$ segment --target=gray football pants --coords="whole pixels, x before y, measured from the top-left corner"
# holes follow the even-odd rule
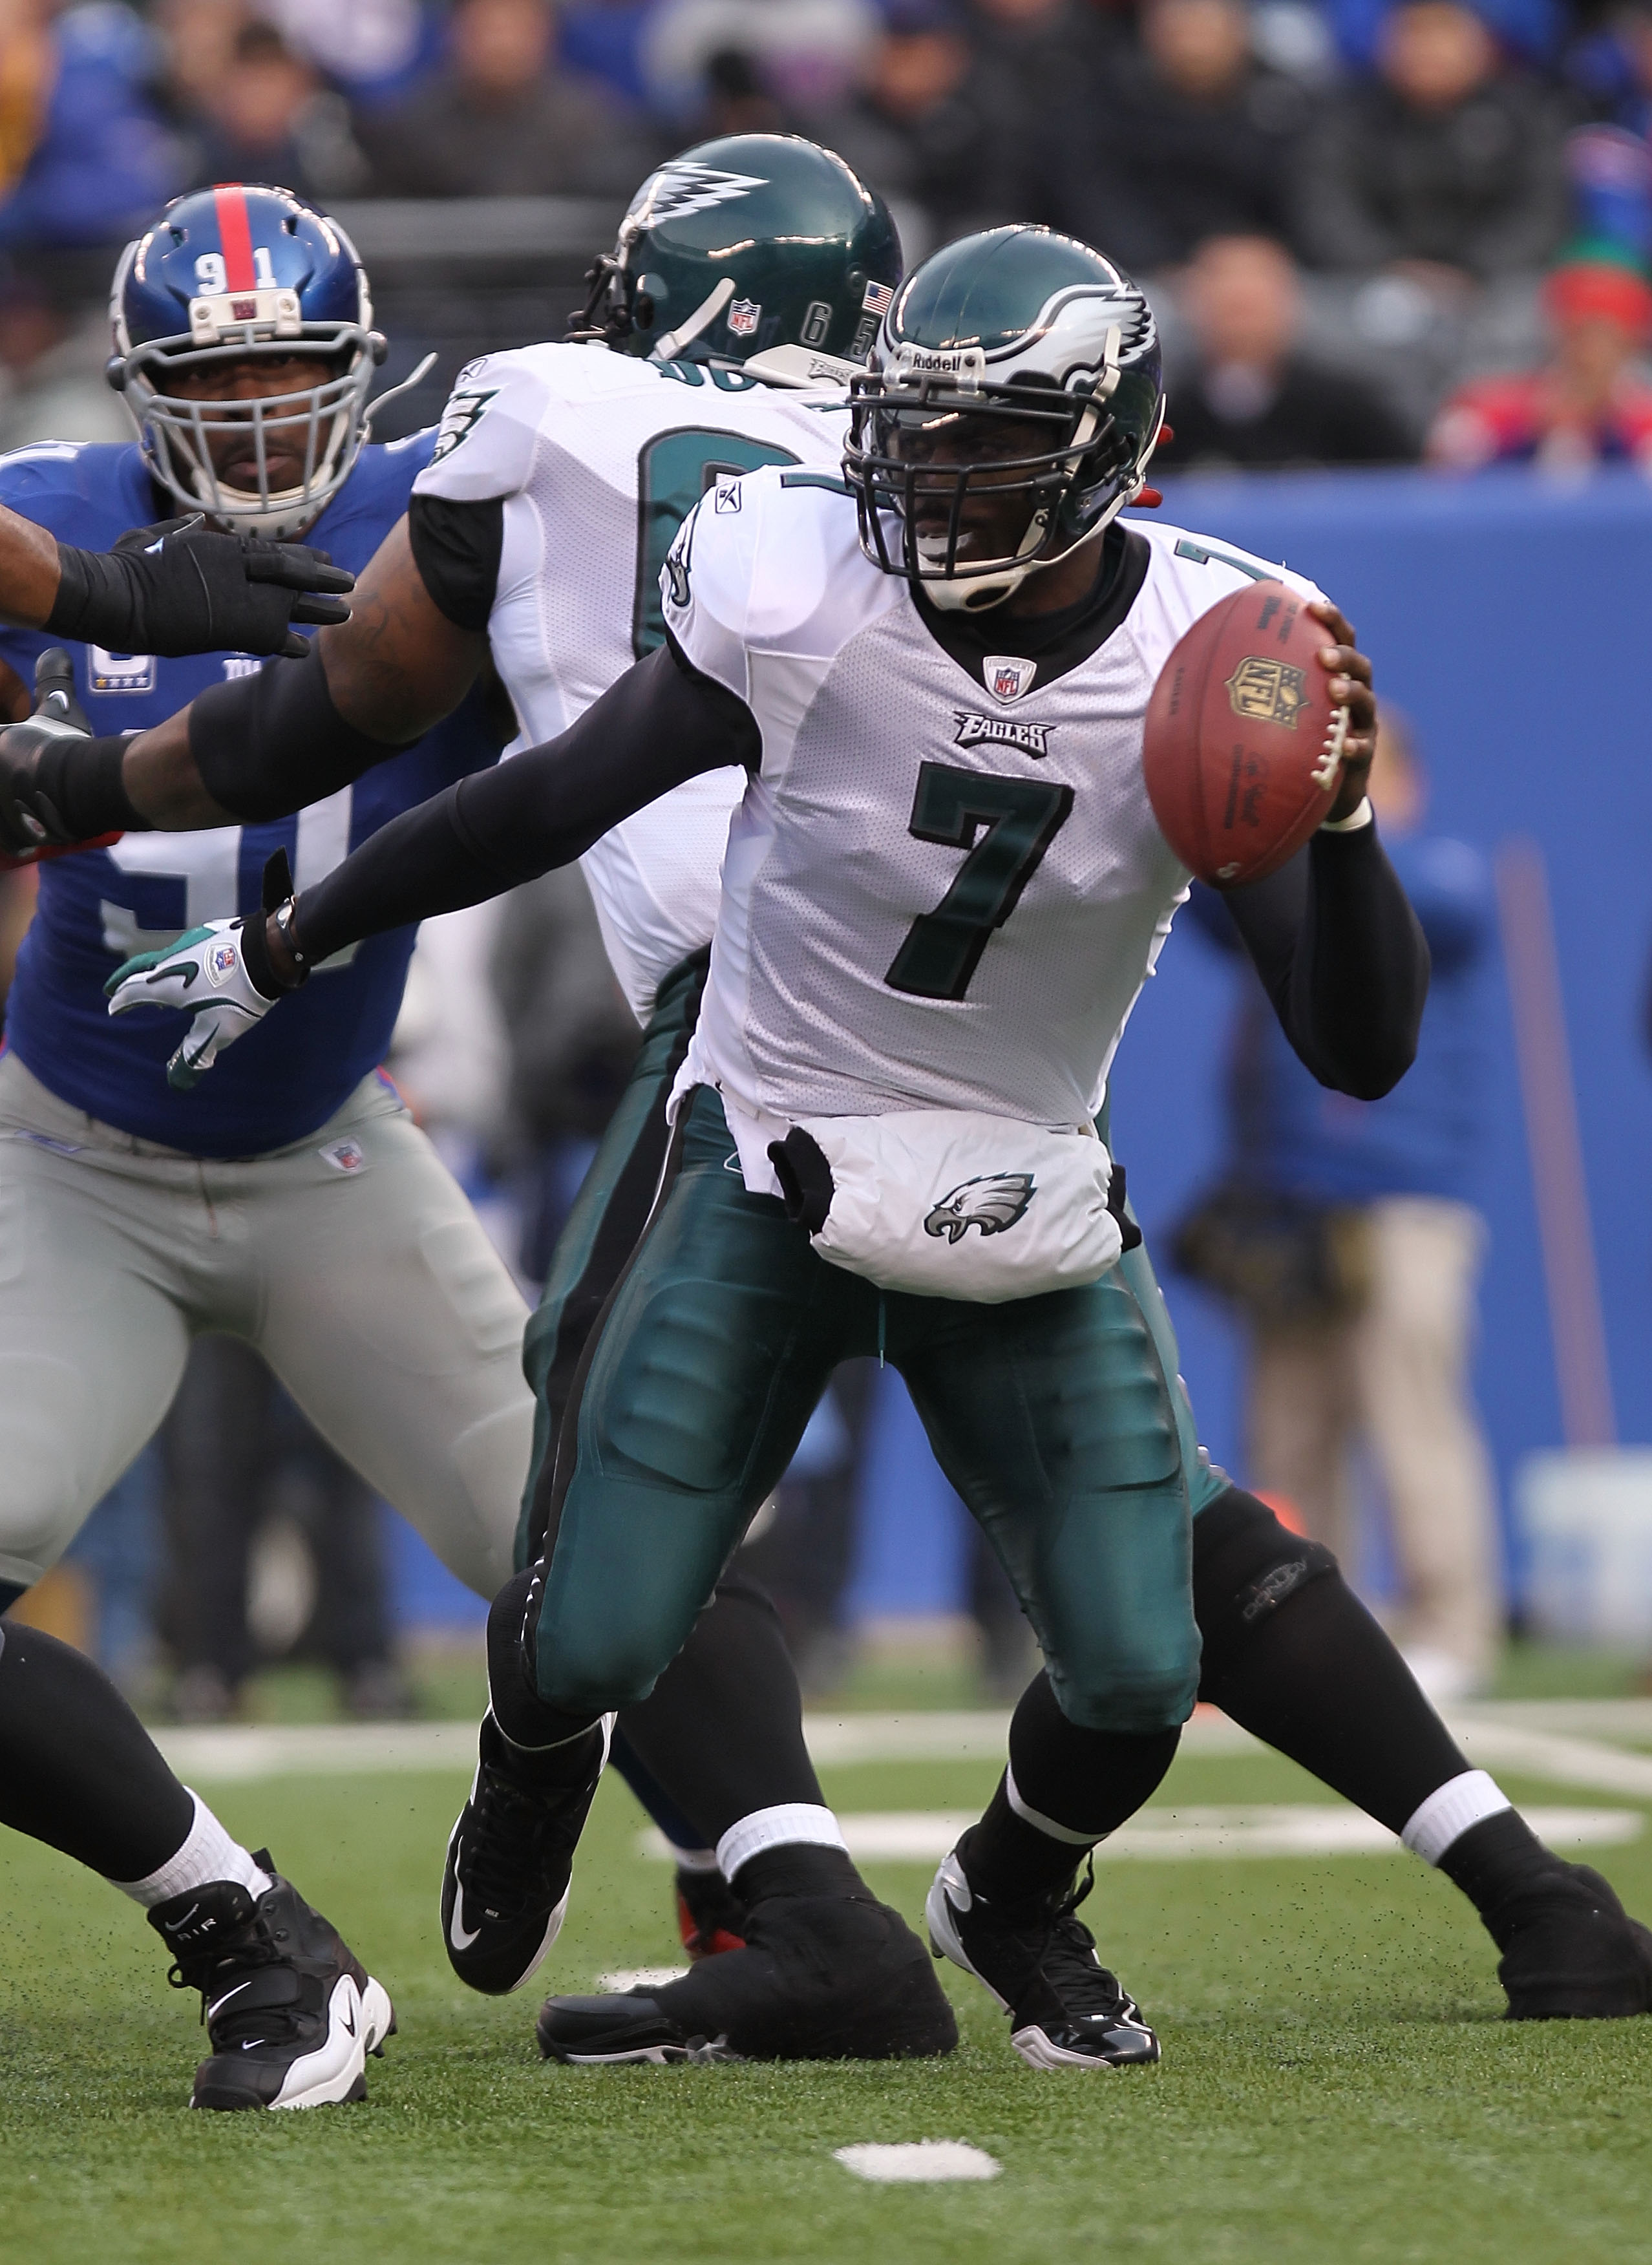
[[[510,1575],[514,1524],[532,1438],[534,1401],[520,1369],[526,1307],[457,1185],[394,1094],[375,1076],[365,1080],[333,1118],[297,1145],[251,1161],[201,1161],[123,1134],[58,1100],[11,1054],[0,1067],[0,1584],[30,1585],[57,1559],[90,1511],[162,1423],[178,1384],[193,1336],[221,1329],[252,1344],[326,1440],[414,1526],[457,1577],[489,1599]]]

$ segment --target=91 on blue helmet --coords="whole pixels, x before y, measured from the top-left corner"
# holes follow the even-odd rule
[[[368,432],[368,391],[387,343],[374,329],[367,276],[345,230],[285,190],[228,184],[177,199],[124,253],[114,277],[110,310],[116,348],[106,374],[132,411],[154,478],[186,511],[204,511],[221,527],[279,540],[298,533],[314,520],[347,479]],[[247,362],[281,365],[297,359],[323,365],[321,381],[250,399],[231,390],[232,372]],[[229,427],[251,428],[252,449],[237,448],[234,480],[219,472],[214,446]],[[271,458],[299,466],[299,477],[274,483]],[[209,381],[223,376],[223,397],[214,398]]]
[[[935,253],[905,281],[884,318],[866,373],[850,379],[851,421],[844,468],[858,504],[862,550],[878,568],[919,585],[938,607],[977,611],[1002,602],[1028,578],[1095,534],[1139,494],[1163,419],[1164,397],[1156,324],[1146,296],[1113,263],[1080,242],[1040,228],[1016,225],[973,235]],[[1000,547],[983,547],[989,523]]]

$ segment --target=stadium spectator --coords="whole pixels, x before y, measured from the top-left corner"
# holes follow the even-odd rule
[[[1301,290],[1295,265],[1283,247],[1263,237],[1213,237],[1201,244],[1183,280],[1180,302],[1198,345],[1198,365],[1170,393],[1171,441],[1162,444],[1154,462],[1165,468],[1222,466],[1267,467],[1372,463],[1408,460],[1416,452],[1399,418],[1372,389],[1358,378],[1319,365],[1298,351]]]
[[[1532,462],[1551,471],[1574,471],[1604,462],[1630,462],[1652,474],[1652,382],[1637,365],[1652,335],[1652,288],[1638,266],[1607,251],[1591,251],[1557,266],[1546,280],[1543,298],[1554,343],[1549,359],[1538,369],[1474,379],[1459,389],[1442,410],[1428,439],[1428,460],[1440,467],[1470,471],[1493,462]]]
[[[402,98],[433,63],[440,45],[434,12],[418,0],[254,0],[258,13],[276,25],[292,48],[307,60],[346,97],[353,108],[366,109]]]
[[[1180,263],[1206,237],[1217,233],[1289,236],[1294,221],[1290,175],[1307,120],[1311,96],[1305,85],[1255,60],[1246,0],[1147,0],[1140,17],[1139,46],[1121,54],[1110,69],[1092,140],[1097,172],[1095,239],[1135,272],[1149,272]]]
[[[368,115],[360,126],[371,161],[374,193],[410,197],[626,193],[648,168],[652,151],[641,147],[602,87],[559,71],[554,59],[557,24],[550,0],[456,0],[450,19],[446,66],[400,103]]]
[[[837,106],[847,96],[881,25],[875,0],[661,0],[640,31],[640,62],[651,106],[682,135],[705,113],[713,59],[734,52],[747,59],[754,77],[786,116],[810,120]]]
[[[1000,180],[997,154],[1002,137],[1001,107],[990,69],[977,55],[957,11],[943,0],[891,0],[883,33],[864,59],[859,87],[848,101],[815,119],[813,131],[889,197],[920,207],[938,241],[1015,215],[1011,193]]]
[[[48,0],[0,0],[0,244],[36,247],[97,246],[124,239],[178,186],[176,157],[148,89],[156,55],[151,34],[131,9],[113,4],[76,7],[60,14]]]
[[[348,111],[341,97],[324,87],[312,64],[288,46],[274,25],[255,19],[235,33],[227,68],[206,89],[191,186],[202,186],[226,180],[276,183],[323,207],[365,186],[368,164],[351,132]]]
[[[111,391],[102,373],[110,346],[106,308],[62,301],[35,273],[0,273],[0,453],[67,435],[85,441],[125,441],[131,437],[130,418],[119,397]]]
[[[1260,1492],[1284,1498],[1350,1569],[1360,1563],[1351,1455],[1364,1443],[1386,1496],[1399,1591],[1395,1631],[1420,1681],[1437,1701],[1464,1695],[1482,1685],[1498,1650],[1501,1613],[1492,1477],[1467,1373],[1476,1318],[1475,1285],[1486,1232],[1475,1199],[1485,1140],[1488,1064],[1481,978],[1494,937],[1489,877],[1478,852],[1459,841],[1420,832],[1426,788],[1399,717],[1385,709],[1370,789],[1389,851],[1425,931],[1433,966],[1416,1062],[1393,1093],[1374,1103],[1350,1100],[1321,1087],[1292,1052],[1258,987],[1248,983],[1232,1060],[1233,1174],[1181,1228],[1177,1263],[1237,1302],[1249,1335],[1248,1479]],[[1192,910],[1201,930],[1234,952],[1233,925],[1219,898],[1199,890]]]
[[[1444,294],[1459,293],[1471,282],[1540,268],[1554,255],[1568,222],[1563,116],[1554,97],[1504,64],[1487,24],[1460,0],[1404,0],[1386,17],[1379,34],[1378,76],[1350,87],[1321,108],[1299,171],[1298,234],[1306,255],[1318,266],[1360,273],[1402,266]]]

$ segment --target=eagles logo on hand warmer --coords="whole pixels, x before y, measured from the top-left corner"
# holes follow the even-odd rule
[[[972,1226],[979,1227],[984,1237],[1005,1232],[1022,1220],[1037,1190],[1033,1176],[1026,1173],[1006,1173],[976,1177],[954,1189],[933,1207],[923,1223],[926,1234],[933,1237],[944,1236],[956,1245]]]

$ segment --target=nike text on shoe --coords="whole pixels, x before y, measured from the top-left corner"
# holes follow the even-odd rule
[[[593,1742],[591,1773],[573,1788],[539,1788],[510,1766],[510,1749],[490,1712],[481,1723],[479,1762],[469,1796],[449,1837],[440,1908],[449,1965],[467,1985],[486,1994],[506,1994],[525,1983],[546,1956],[561,1928],[570,1896],[572,1858],[606,1759],[608,1724]]]
[[[957,2043],[955,2017],[921,1944],[898,1913],[867,1897],[775,1896],[758,1901],[746,1912],[745,1946],[697,1961],[686,1977],[659,1988],[594,1997],[550,1998],[542,2008],[536,2031],[545,2057],[574,2065],[635,2061],[656,2063],[732,2060],[877,2060],[943,2055]]]
[[[926,1915],[935,1955],[946,1957],[981,1981],[1011,2018],[1011,2045],[1030,2065],[1040,2069],[1113,2067],[1155,2063],[1160,2057],[1160,2042],[1114,1974],[1100,1965],[1090,1931],[1073,1914],[1093,1883],[1011,1905],[994,1905],[969,1881],[960,1848],[943,1859],[928,1896]]]
[[[175,1957],[170,1977],[175,1987],[199,1990],[213,2053],[197,2069],[191,2104],[196,2108],[225,2110],[306,2108],[366,2098],[365,2056],[378,2053],[396,2026],[390,2000],[382,1984],[369,1976],[331,1925],[277,1874],[267,1851],[253,1858],[274,1883],[257,1902],[239,1883],[223,1882],[188,1891],[151,1909],[147,1917]]]
[[[1628,1916],[1608,1883],[1591,1868],[1555,1859],[1553,1873],[1486,1918],[1502,1954],[1498,1972],[1508,1998],[1507,2019],[1514,2020],[1612,2019],[1652,2013],[1652,1930]]]

